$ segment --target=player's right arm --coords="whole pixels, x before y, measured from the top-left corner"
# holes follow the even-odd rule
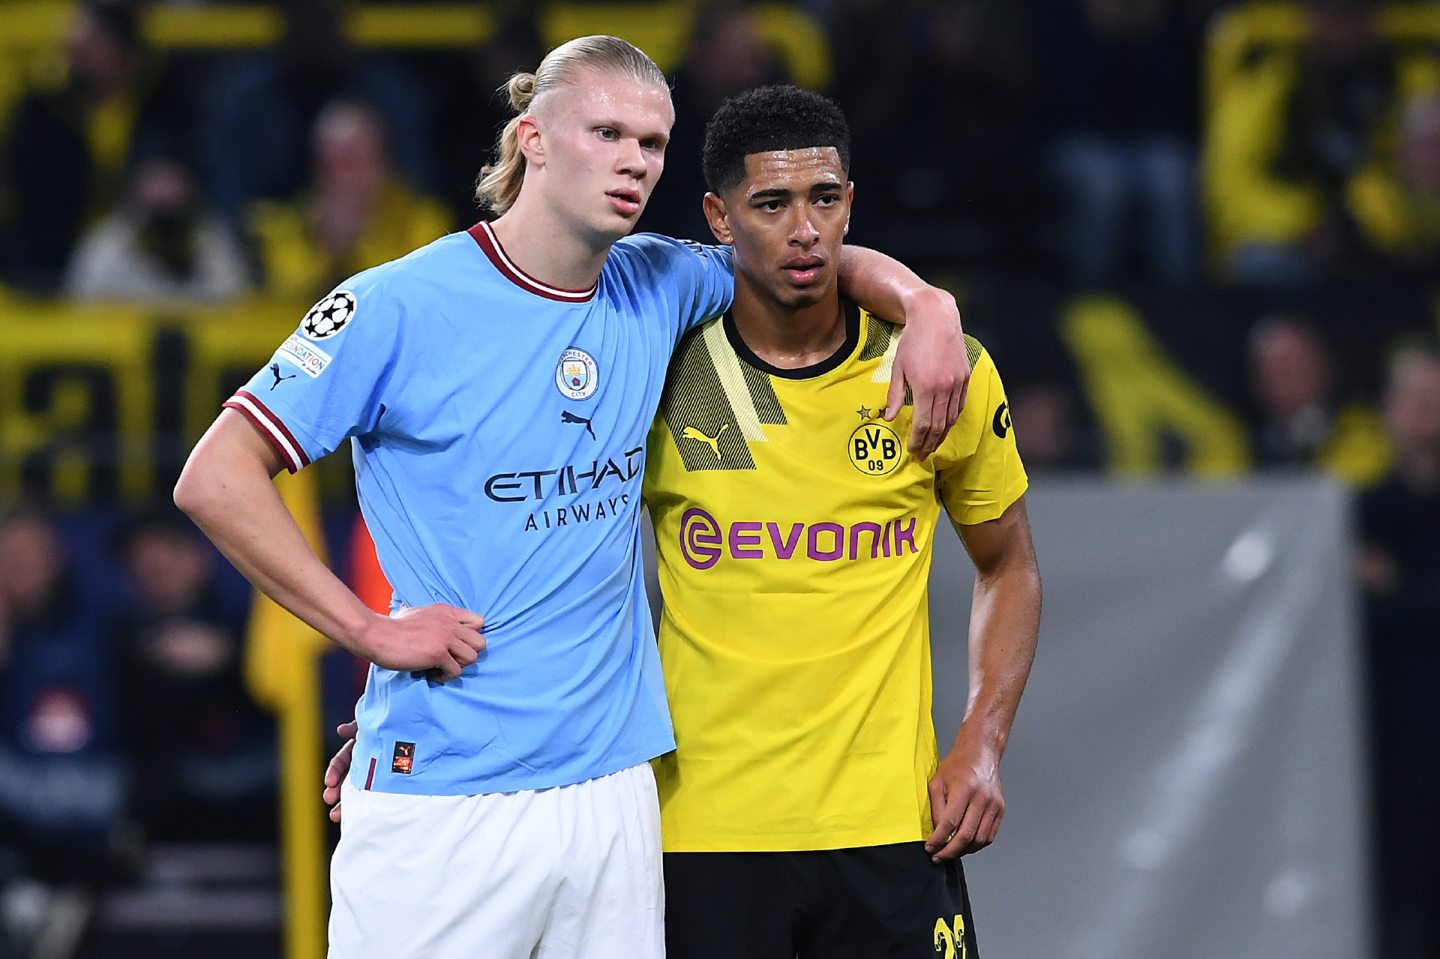
[[[235,410],[224,409],[189,457],[174,492],[175,504],[185,511],[250,582],[304,622],[359,657],[393,670],[428,671],[441,680],[456,678],[464,667],[473,663],[484,645],[479,614],[440,604],[405,610],[390,618],[371,612],[312,551],[271,480],[285,465],[278,450]]]
[[[401,332],[413,327],[407,312],[411,277],[389,266],[363,272],[322,298],[254,376],[224,404],[225,410],[193,451],[176,488],[174,498],[250,581],[283,607],[344,648],[384,668],[400,671],[428,671],[433,679],[453,679],[483,648],[478,614],[442,605],[414,607],[387,618],[368,611],[311,550],[271,481],[281,467],[296,472],[342,446],[349,438],[378,431],[385,411],[414,370]]]

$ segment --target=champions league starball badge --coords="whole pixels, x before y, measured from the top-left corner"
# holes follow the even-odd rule
[[[556,385],[562,395],[571,400],[586,400],[594,394],[598,386],[598,368],[595,359],[585,351],[572,347],[565,350],[560,359],[556,372]]]
[[[354,317],[358,304],[354,294],[346,290],[337,290],[323,298],[306,314],[301,323],[301,333],[313,340],[322,340],[340,333]]]

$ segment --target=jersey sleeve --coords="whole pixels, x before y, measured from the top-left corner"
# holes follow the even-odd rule
[[[727,311],[733,302],[734,290],[733,255],[729,246],[706,245],[693,241],[646,233],[638,234],[620,241],[641,257],[649,279],[663,296],[677,307],[673,317],[677,324],[673,331],[675,344],[689,330]]]
[[[385,407],[386,392],[397,361],[403,308],[383,281],[361,274],[329,293],[312,307],[267,363],[222,406],[239,411],[279,451],[289,472],[295,472],[336,449],[346,438],[374,430]]]
[[[975,342],[978,356],[972,355],[972,378],[969,396],[962,417],[936,455],[938,493],[942,504],[955,523],[973,525],[999,518],[1028,488],[1028,479],[1018,453],[1008,402],[998,371],[988,353]]]

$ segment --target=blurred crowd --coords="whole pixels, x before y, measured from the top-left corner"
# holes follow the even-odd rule
[[[850,237],[892,254],[959,292],[985,276],[1084,291],[1158,289],[1176,301],[1222,291],[1311,296],[1337,285],[1429,288],[1440,276],[1440,11],[1428,41],[1388,26],[1397,10],[1429,8],[1419,0],[1294,0],[1270,26],[1221,44],[1217,25],[1253,13],[1245,4],[1218,0],[906,0],[815,0],[802,8],[815,28],[803,41],[827,53],[827,88],[852,118],[857,199]],[[304,305],[343,278],[479,219],[472,188],[508,112],[498,90],[512,71],[534,67],[543,53],[540,4],[496,3],[493,29],[476,50],[362,47],[348,39],[340,0],[278,0],[283,29],[274,45],[228,50],[148,47],[137,0],[83,0],[70,21],[53,70],[39,70],[21,96],[0,97],[0,290],[104,302],[218,301],[256,295]],[[1388,470],[1393,455],[1376,414],[1383,342],[1368,342],[1358,373],[1325,324],[1283,304],[1252,311],[1226,374],[1248,387],[1228,399],[1249,417],[1253,466],[1316,460],[1348,481],[1370,485]],[[790,79],[793,70],[761,8],[736,0],[696,4],[691,35],[671,73],[677,114],[667,167],[640,228],[708,240],[698,153],[705,119],[726,96],[758,84]],[[1074,382],[1026,369],[1010,358],[1036,468],[1097,468],[1104,454]],[[1280,383],[1285,362],[1332,368],[1300,384]],[[1325,342],[1305,354],[1306,325]],[[976,318],[1002,326],[1012,313]]]
[[[1237,5],[1216,0],[954,0],[944,3],[820,0],[806,8],[820,33],[805,39],[829,53],[829,90],[851,117],[855,133],[854,177],[860,186],[853,233],[903,259],[960,270],[992,269],[1067,277],[1078,286],[1222,284],[1288,289],[1332,282],[1433,277],[1440,253],[1440,61],[1434,41],[1395,40],[1382,29],[1382,9],[1370,0],[1296,0],[1300,42],[1250,42],[1233,63],[1212,57],[1209,89],[1202,81],[1215,19]],[[85,0],[63,38],[62,65],[0,111],[0,280],[15,289],[105,299],[226,298],[247,291],[305,299],[344,275],[477,219],[472,183],[506,115],[496,90],[512,70],[533,67],[543,53],[536,5],[498,5],[496,29],[477,50],[387,51],[348,40],[339,7],[320,0],[281,0],[284,34],[273,47],[199,53],[147,47],[133,0]],[[788,60],[767,41],[759,13],[742,2],[701,4],[685,54],[672,73],[677,114],[668,170],[641,227],[706,239],[698,148],[704,121],[724,97],[757,84],[791,78]]]
[[[275,833],[275,723],[247,694],[242,674],[244,628],[249,606],[249,590],[183,515],[171,508],[127,514],[59,517],[28,503],[0,510],[0,956],[23,956],[57,905],[69,903],[68,919],[83,930],[101,889],[135,876],[147,847],[163,842],[273,840]]]
[[[1440,37],[1397,39],[1384,29],[1386,13],[1426,3],[1295,0],[1292,40],[1241,44],[1231,61],[1214,56],[1214,24],[1239,4],[1215,0],[814,0],[802,5],[829,57],[829,89],[853,122],[856,194],[851,235],[963,290],[976,275],[1036,278],[1077,290],[1145,288],[1180,298],[1215,289],[1269,292],[1432,285],[1440,276]],[[275,46],[205,54],[148,47],[138,6],[125,0],[86,0],[74,10],[53,70],[0,104],[0,286],[20,294],[128,302],[217,301],[255,295],[306,303],[343,278],[479,219],[472,188],[507,112],[496,91],[514,69],[533,69],[544,51],[536,4],[496,4],[496,30],[475,50],[389,50],[355,45],[342,30],[342,8],[317,0],[279,0],[284,32]],[[72,870],[93,855],[123,858],[128,829],[159,838],[270,836],[274,729],[245,693],[239,663],[247,593],[188,525],[165,511],[127,517],[104,543],[67,541],[63,521],[22,507],[0,516],[0,876]],[[1302,309],[1256,309],[1233,340],[1249,462],[1262,469],[1326,471],[1357,488],[1358,573],[1369,623],[1385,957],[1440,957],[1440,773],[1426,733],[1440,726],[1427,687],[1440,666],[1440,357],[1433,322],[1394,339],[1369,380],[1355,379],[1352,353]],[[677,115],[666,172],[640,228],[706,239],[698,155],[704,121],[727,95],[793,75],[749,4],[703,3],[672,81]],[[1103,456],[1076,391],[1060,376],[1034,375],[1010,383],[1015,431],[1031,473],[1100,467]]]

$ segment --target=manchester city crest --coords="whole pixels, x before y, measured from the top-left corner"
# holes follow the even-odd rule
[[[556,370],[556,385],[562,395],[571,400],[583,400],[593,396],[598,386],[598,369],[595,359],[583,350],[572,347],[563,352]]]

